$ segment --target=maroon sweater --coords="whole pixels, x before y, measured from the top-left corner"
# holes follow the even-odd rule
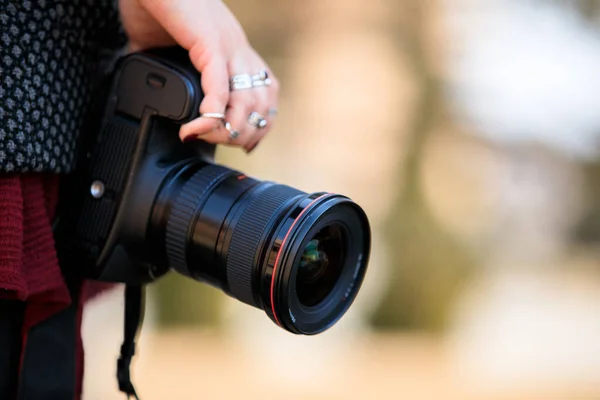
[[[26,305],[22,333],[23,344],[27,343],[27,333],[31,328],[45,319],[66,308],[71,304],[71,298],[60,269],[55,249],[51,225],[55,212],[58,199],[59,179],[57,175],[49,174],[16,174],[0,176],[0,299],[11,299],[23,301]],[[112,285],[94,282],[85,282],[82,288],[77,329],[78,364],[77,369],[79,393],[83,375],[83,350],[80,331],[83,303]]]

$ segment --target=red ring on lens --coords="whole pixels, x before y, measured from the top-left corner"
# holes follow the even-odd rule
[[[276,323],[280,326],[282,326],[278,318],[275,310],[274,297],[274,292],[275,278],[277,269],[281,255],[287,241],[289,235],[296,224],[306,211],[310,209],[312,205],[321,199],[331,194],[330,193],[326,193],[311,201],[299,214],[292,223],[283,239],[275,260],[271,277],[270,294],[271,309]]]

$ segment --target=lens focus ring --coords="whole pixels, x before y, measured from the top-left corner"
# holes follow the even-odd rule
[[[227,257],[226,272],[231,294],[239,300],[249,305],[256,306],[252,292],[252,278],[253,268],[257,251],[260,247],[260,243],[271,218],[280,214],[276,211],[289,200],[294,197],[304,193],[300,191],[285,185],[272,185],[259,192],[245,210],[234,228]]]
[[[212,188],[226,176],[234,173],[235,171],[219,165],[210,164],[202,168],[193,175],[183,186],[173,205],[166,227],[165,244],[166,253],[170,267],[187,276],[191,276],[187,266],[186,255],[187,242],[189,239],[188,230],[200,204],[205,201]]]

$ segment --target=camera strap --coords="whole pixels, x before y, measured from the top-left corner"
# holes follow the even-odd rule
[[[117,362],[117,378],[120,391],[126,393],[128,399],[132,398],[140,400],[131,381],[130,370],[130,364],[135,353],[136,341],[143,323],[144,311],[145,286],[128,285],[125,287],[124,322],[124,336],[121,348],[120,357]]]

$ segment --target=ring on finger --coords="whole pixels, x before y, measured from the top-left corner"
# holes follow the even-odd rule
[[[251,79],[253,87],[268,86],[272,83],[272,81],[269,77],[268,71],[266,69],[262,69],[258,74],[252,75]]]
[[[248,123],[253,126],[260,129],[266,127],[268,123],[266,119],[260,114],[257,112],[253,112],[249,115],[248,119]]]
[[[258,74],[251,75],[246,73],[242,74],[235,75],[230,78],[230,91],[242,90],[257,87],[268,86],[272,84],[272,80],[269,77],[268,73],[266,69],[262,69]]]
[[[230,141],[234,141],[235,140],[239,137],[240,133],[236,130],[234,130],[229,122],[226,122],[225,124],[225,128],[229,133],[228,137]]]
[[[248,74],[240,74],[233,76],[230,80],[230,89],[231,91],[248,89],[253,87],[253,85],[252,76]]]
[[[259,73],[252,76],[252,81],[264,81],[268,79],[269,79],[268,71],[266,69],[262,69]]]
[[[260,87],[269,86],[272,84],[272,80],[269,78],[268,78],[264,80],[256,80],[252,82],[252,86],[255,87]]]
[[[223,119],[225,118],[225,115],[222,113],[213,112],[210,112],[206,113],[200,114],[200,117],[206,118]]]

